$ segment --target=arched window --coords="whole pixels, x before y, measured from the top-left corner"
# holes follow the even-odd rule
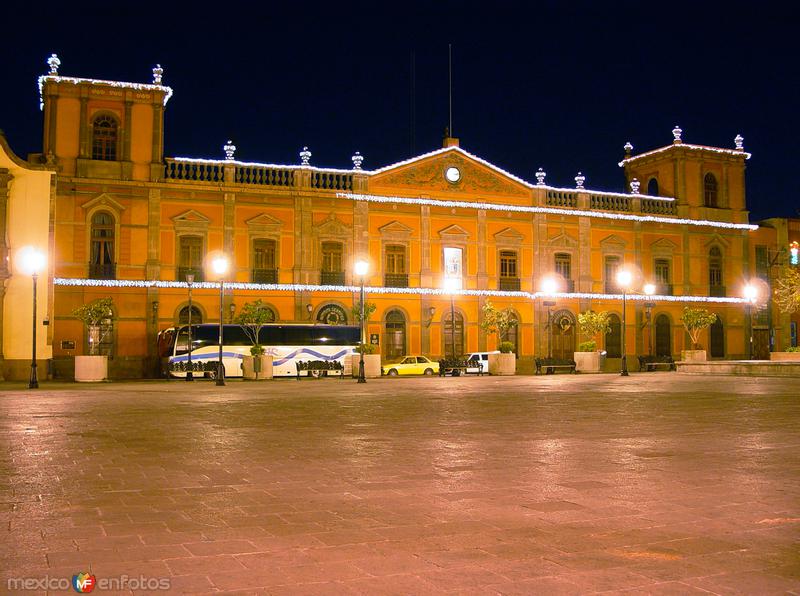
[[[712,246],[709,252],[709,294],[716,297],[725,296],[725,290],[723,278],[723,273],[722,252],[718,246]]]
[[[723,358],[725,354],[724,330],[722,322],[718,316],[715,322],[710,326],[710,356],[716,358]]]
[[[621,326],[621,321],[619,316],[613,313],[609,315],[610,330],[606,337],[606,347],[607,357],[612,358],[621,358],[621,335],[622,331]]]
[[[716,177],[711,173],[707,173],[704,178],[704,206],[714,208],[718,207],[718,187]]]
[[[647,194],[651,196],[659,196],[659,188],[658,183],[656,178],[651,178],[648,182],[647,190]]]
[[[386,346],[386,357],[390,359],[400,357],[406,355],[406,322],[405,317],[401,311],[395,309],[386,314],[386,332],[385,330],[386,338],[385,342]]]
[[[656,331],[655,335],[656,343],[656,356],[671,356],[671,324],[669,318],[665,314],[661,314],[656,317]]]
[[[556,312],[552,316],[552,326],[549,339],[552,343],[551,353],[554,358],[568,359],[572,360],[575,349],[576,319],[572,312],[565,309]]]
[[[191,308],[191,322],[192,326],[203,323],[203,317],[202,313],[199,308],[193,305]],[[189,322],[189,309],[188,305],[180,309],[178,320],[179,325],[187,325]]]
[[[115,279],[114,245],[115,223],[113,216],[109,213],[104,211],[99,211],[92,216],[91,223],[91,241],[89,271],[89,279]]]
[[[97,160],[102,160],[113,161],[117,159],[118,129],[117,119],[110,115],[105,114],[97,116],[93,121],[92,128],[92,159]]]
[[[518,334],[519,322],[515,314],[511,316],[516,322],[516,324],[512,326],[505,332],[500,335],[499,340],[502,342],[506,341],[513,343],[513,352],[516,356],[516,358],[519,358],[518,339]]]
[[[443,351],[444,355],[449,358],[456,357],[464,354],[464,320],[462,314],[456,311],[454,326],[449,308],[443,316],[444,328],[443,338],[444,342]]]

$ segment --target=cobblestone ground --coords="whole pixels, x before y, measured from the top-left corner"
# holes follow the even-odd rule
[[[561,375],[544,377],[375,379],[362,386],[350,380],[285,380],[261,383],[159,382],[119,383],[90,386],[44,384],[36,391],[0,384],[0,593],[15,592],[14,578],[67,578],[90,569],[98,582],[123,576],[169,580],[170,592],[301,594],[572,594],[598,592],[657,594],[800,594],[800,384],[796,379],[688,377],[671,372],[630,375]]]

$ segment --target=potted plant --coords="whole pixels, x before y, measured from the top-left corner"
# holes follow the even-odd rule
[[[681,360],[691,362],[701,362],[706,361],[706,351],[702,349],[699,343],[700,333],[705,329],[711,326],[717,319],[717,315],[703,308],[699,308],[685,307],[681,321],[691,340],[691,349],[681,351]]]
[[[378,351],[378,346],[368,343],[363,343],[354,349],[355,353],[351,356],[352,374],[352,378],[357,378],[359,374],[359,365],[361,354],[364,353],[364,359],[365,377],[370,378],[377,378],[381,376],[381,357]]]
[[[590,310],[578,315],[579,331],[587,339],[578,344],[578,350],[573,354],[576,365],[576,372],[600,372],[602,367],[603,353],[597,350],[596,336],[606,335],[611,329],[608,312],[604,311],[597,312]]]
[[[775,361],[785,361],[800,362],[800,346],[789,346],[782,352],[770,352],[770,360]]]
[[[359,366],[362,350],[364,355],[365,377],[370,378],[381,377],[381,356],[378,350],[378,346],[365,342],[365,338],[361,338],[361,343],[355,348],[353,353],[350,358],[352,374],[352,378],[358,378],[359,372]],[[377,308],[375,303],[364,301],[364,329],[366,334],[368,321]],[[359,302],[352,306],[351,312],[356,322],[361,323],[361,307]]]
[[[81,382],[94,382],[106,380],[108,376],[108,356],[99,353],[101,343],[109,329],[109,324],[113,316],[113,303],[111,297],[97,299],[74,310],[72,314],[83,322],[87,331],[88,355],[79,355],[75,357],[75,380]]]
[[[499,353],[490,353],[488,360],[489,375],[514,375],[516,371],[516,357],[513,351],[513,343],[501,340],[509,331],[517,325],[517,320],[511,308],[498,309],[488,299],[482,308],[483,319],[480,326],[484,332],[496,334],[499,343],[498,347]]]
[[[260,343],[260,332],[265,325],[274,321],[273,311],[260,299],[244,304],[235,320],[240,325],[251,342],[250,355],[243,356],[242,362],[243,378],[253,380],[271,379],[273,375],[273,364],[271,355],[266,355],[264,347]]]

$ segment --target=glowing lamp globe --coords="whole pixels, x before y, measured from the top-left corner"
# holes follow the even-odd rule
[[[215,274],[220,276],[225,274],[228,270],[229,264],[227,257],[217,257],[212,260],[212,269]]]
[[[444,288],[447,292],[452,293],[460,288],[460,284],[458,279],[453,277],[444,279]]]
[[[44,269],[46,262],[46,258],[43,252],[40,251],[34,247],[27,246],[20,249],[17,255],[17,266],[24,274],[31,275],[37,274]]]
[[[356,275],[362,277],[367,274],[369,269],[369,265],[367,261],[360,260],[355,263],[354,268]]]
[[[623,288],[629,288],[632,281],[632,275],[630,271],[624,269],[617,272],[616,279],[619,286]]]
[[[555,294],[558,290],[558,285],[555,279],[549,277],[542,280],[542,291],[546,294]]]
[[[743,295],[749,302],[754,303],[757,301],[758,291],[756,287],[749,284],[744,287]]]
[[[651,283],[649,283],[644,285],[644,293],[649,296],[650,296],[654,295],[656,290],[656,286]]]

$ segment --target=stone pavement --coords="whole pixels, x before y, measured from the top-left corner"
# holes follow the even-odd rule
[[[569,594],[600,592],[640,594],[800,594],[800,392],[797,379],[682,376],[672,373],[645,373],[623,378],[613,375],[375,379],[361,386],[350,380],[284,380],[261,383],[150,382],[85,385],[44,383],[38,391],[0,384],[0,593],[44,593],[11,589],[10,578],[65,579],[89,569],[99,582],[129,576],[127,587],[165,579],[170,593],[315,594]]]

